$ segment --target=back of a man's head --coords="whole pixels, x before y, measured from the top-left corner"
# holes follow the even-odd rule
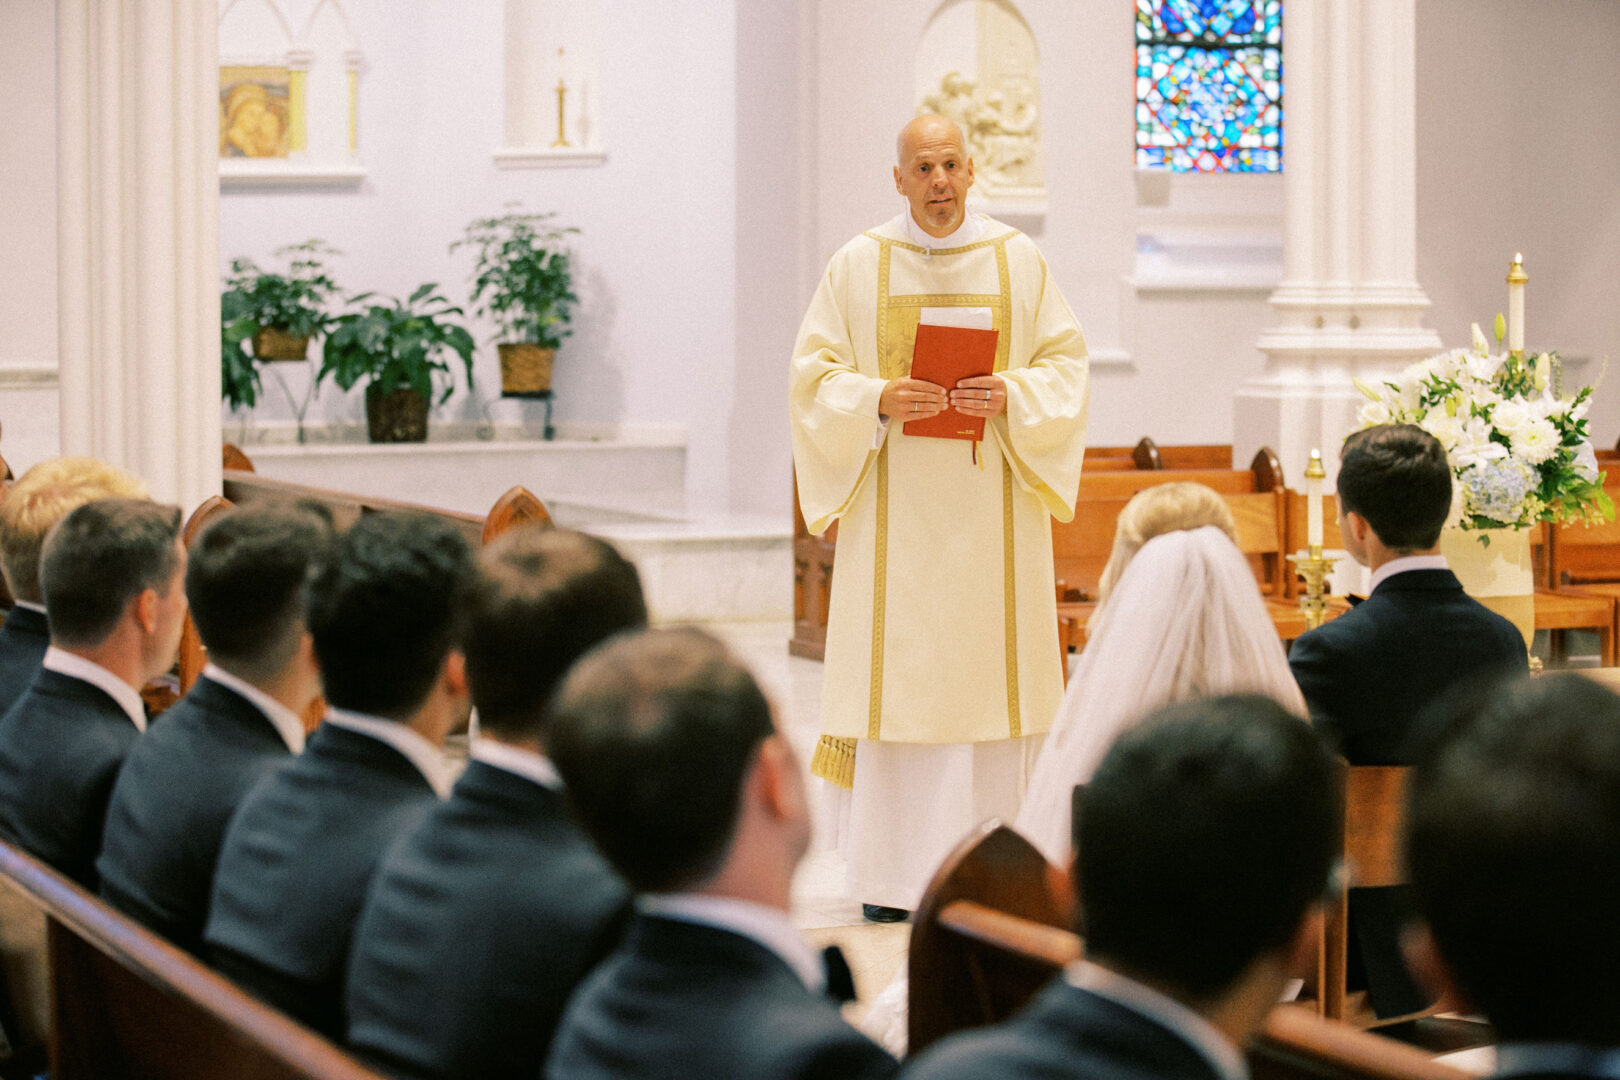
[[[1568,1041],[1610,1046],[1620,1045],[1620,808],[1620,697],[1579,675],[1549,675],[1474,694],[1438,720],[1411,774],[1408,791],[1406,858],[1419,905],[1445,966],[1470,1007],[1485,1013],[1505,1041]]]
[[[1207,999],[1228,990],[1263,953],[1289,947],[1311,905],[1323,897],[1336,856],[1336,807],[1333,762],[1309,726],[1267,697],[1236,695],[1169,706],[1120,738],[1104,758],[1087,788],[1075,828],[1075,873],[1088,956],[1192,999]]]
[[[158,504],[145,499],[106,498],[88,502],[69,512],[47,535],[41,554],[40,577],[53,643],[73,649],[99,646],[112,634],[131,602],[149,588],[164,596],[179,573],[180,508]]]
[[[185,583],[194,624],[212,662],[257,686],[281,676],[296,655],[304,632],[305,585],[333,540],[330,526],[311,515],[274,509],[251,508],[231,511],[209,526],[191,545]]]
[[[472,554],[460,533],[446,521],[420,513],[379,513],[365,516],[336,539],[311,581],[306,615],[329,704],[340,708],[401,721],[409,720],[426,700],[450,651],[458,646],[466,596],[473,574]]]
[[[89,457],[61,457],[37,464],[6,490],[0,505],[0,567],[14,599],[41,603],[43,595],[39,578],[41,549],[48,531],[74,509],[92,500],[104,498],[145,498],[148,492],[140,480],[123,470]]]
[[[761,745],[775,730],[768,703],[750,674],[715,638],[693,628],[639,631],[613,638],[583,658],[566,678],[552,709],[547,749],[564,779],[581,823],[616,869],[639,891],[662,892],[689,889],[713,877],[723,866],[739,821],[743,787]]]
[[[1452,506],[1452,477],[1443,446],[1433,435],[1410,423],[1367,428],[1349,435],[1343,445],[1336,489],[1343,512],[1355,512],[1365,518],[1383,545],[1395,552],[1423,551],[1434,547]]]
[[[646,625],[647,613],[636,568],[605,541],[569,530],[531,526],[506,533],[479,554],[477,577],[469,601],[464,646],[470,692],[482,729],[499,739],[518,741],[541,739],[550,698],[572,664],[589,649],[614,634]]]

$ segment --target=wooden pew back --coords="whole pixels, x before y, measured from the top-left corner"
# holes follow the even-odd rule
[[[258,1080],[383,1080],[328,1041],[239,990],[236,986],[16,848],[0,842],[0,879],[44,914],[48,948],[52,1025],[50,1055],[52,1080],[212,1080],[221,1076]]]
[[[1620,520],[1613,522],[1572,522],[1551,527],[1549,533],[1547,586],[1556,587],[1560,585],[1620,581]],[[1605,487],[1612,499],[1620,500],[1620,487]]]

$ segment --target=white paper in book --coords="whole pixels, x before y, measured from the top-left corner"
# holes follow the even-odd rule
[[[944,327],[989,330],[994,329],[992,308],[986,307],[923,307],[920,312],[919,323]]]

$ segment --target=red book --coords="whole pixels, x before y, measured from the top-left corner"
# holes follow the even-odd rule
[[[960,379],[993,374],[999,331],[925,324],[919,324],[910,374],[912,378],[928,381],[951,391]],[[983,439],[984,418],[966,415],[949,408],[934,417],[904,422],[902,430],[908,435],[978,441]]]

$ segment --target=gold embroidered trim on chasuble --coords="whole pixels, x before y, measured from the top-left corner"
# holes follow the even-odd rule
[[[1010,234],[958,248],[935,250],[932,255],[950,255],[992,246],[995,252],[999,294],[929,294],[889,295],[891,256],[893,248],[927,254],[922,247],[867,233],[879,243],[876,345],[880,375],[886,380],[907,376],[923,307],[986,307],[992,310],[993,324],[999,332],[994,371],[1001,372],[1009,365],[1012,302],[1005,242]],[[868,739],[881,738],[882,703],[886,620],[889,486],[889,445],[886,439],[877,459],[873,611],[868,730]],[[1009,738],[1022,735],[1017,650],[1013,474],[1004,457],[1002,463],[1004,554],[1004,634]],[[821,736],[811,762],[811,773],[849,790],[853,785],[854,758],[857,739]]]

